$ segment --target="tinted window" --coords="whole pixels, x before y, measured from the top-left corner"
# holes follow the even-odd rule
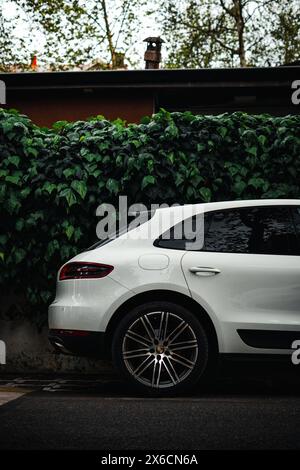
[[[295,231],[295,225],[297,225],[300,237],[300,207],[294,214],[295,222],[294,226],[291,210],[288,206],[278,207],[271,207],[255,207],[209,212],[205,214],[204,223],[204,246],[194,248],[191,244],[189,250],[235,253],[279,254],[284,255],[299,255],[298,240]],[[175,225],[167,234],[164,234],[155,241],[153,245],[165,248],[186,250],[186,241],[193,242],[193,238],[183,236],[179,239],[175,234],[178,228],[182,227],[182,223]],[[190,219],[193,232],[196,230],[195,217]],[[203,229],[203,220],[201,228]]]
[[[299,238],[300,234],[300,207],[294,207],[296,208],[292,208],[292,211],[295,225],[298,236]]]
[[[209,226],[205,239],[204,250],[209,251],[240,253],[275,254],[298,254],[297,239],[294,228],[289,207],[254,207],[252,208],[245,208],[212,212],[207,214],[207,222]]]

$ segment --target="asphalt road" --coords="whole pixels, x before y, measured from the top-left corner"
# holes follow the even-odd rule
[[[20,393],[20,396],[0,406],[0,449],[41,449],[150,450],[246,449],[300,449],[300,381],[298,375],[300,371],[291,375],[274,369],[271,374],[268,368],[260,373],[242,374],[238,371],[231,375],[223,377],[202,390],[196,390],[191,396],[171,398],[154,399],[138,396],[116,378],[74,377],[44,378],[0,377],[0,393]]]

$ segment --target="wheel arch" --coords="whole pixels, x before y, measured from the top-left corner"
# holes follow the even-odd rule
[[[219,343],[216,329],[212,320],[206,310],[196,301],[192,298],[184,294],[170,290],[153,290],[137,294],[126,301],[114,312],[106,328],[106,337],[107,345],[110,350],[114,333],[114,332],[118,323],[125,313],[137,306],[147,302],[160,301],[169,301],[173,303],[176,303],[189,310],[199,319],[207,334],[212,352],[217,355],[219,351]]]

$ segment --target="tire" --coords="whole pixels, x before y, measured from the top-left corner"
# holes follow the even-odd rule
[[[131,383],[141,392],[156,396],[172,395],[185,392],[192,388],[201,378],[207,368],[209,347],[207,334],[198,319],[186,308],[168,301],[154,301],[135,307],[125,315],[115,332],[112,343],[112,354],[113,364],[123,378]]]

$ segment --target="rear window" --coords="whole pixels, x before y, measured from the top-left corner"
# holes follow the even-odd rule
[[[105,245],[118,238],[122,235],[142,225],[150,220],[154,216],[155,211],[144,211],[139,213],[126,216],[128,217],[127,224],[120,226],[117,220],[117,229],[109,234],[108,234],[106,238],[99,240],[85,250],[86,251],[90,251],[96,249]],[[137,216],[139,217],[138,222],[137,221]]]
[[[198,251],[202,249],[203,247],[205,224],[204,213],[199,213],[180,222],[162,234],[159,238],[155,240],[154,245],[158,247],[163,248],[182,250],[191,250]]]

